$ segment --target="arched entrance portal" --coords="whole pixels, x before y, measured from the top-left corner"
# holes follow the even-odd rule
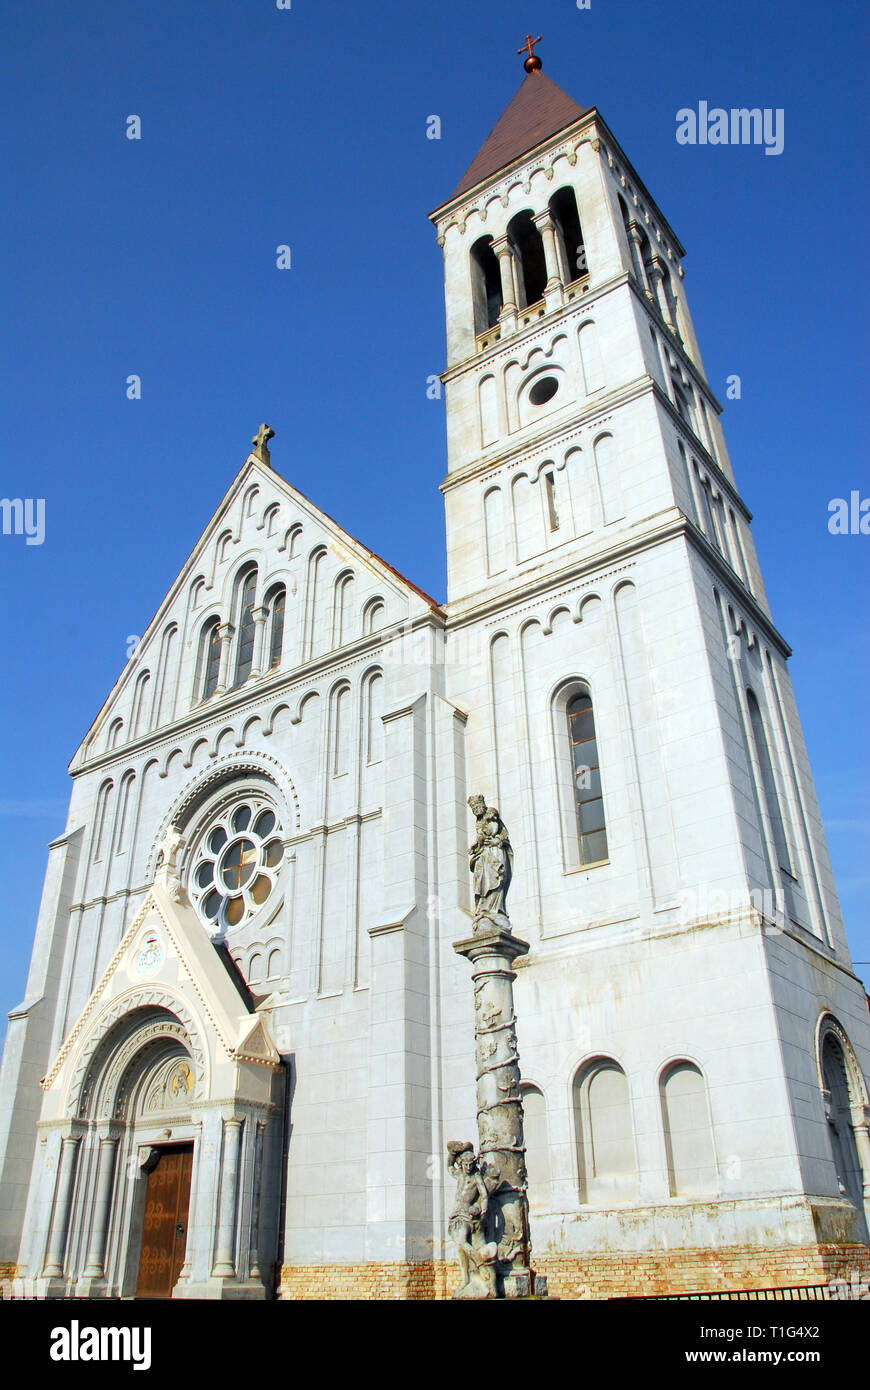
[[[281,1063],[263,1020],[205,934],[190,903],[174,898],[157,882],[47,1075],[40,1128],[40,1156],[29,1196],[19,1273],[48,1297],[128,1297],[265,1298],[277,1239],[278,1165],[271,1146],[280,1144],[280,1125],[275,1122]]]
[[[183,1274],[189,1274],[186,1261],[191,1183],[199,1127],[195,1107],[203,1094],[202,1060],[197,1062],[189,1028],[167,1008],[147,1006],[132,1010],[113,1027],[96,1050],[80,1089],[79,1118],[90,1125],[81,1159],[80,1202],[93,1213],[80,1292],[96,1292],[102,1283],[117,1287],[120,1293],[152,1298],[171,1298]],[[88,1165],[88,1149],[95,1157]]]

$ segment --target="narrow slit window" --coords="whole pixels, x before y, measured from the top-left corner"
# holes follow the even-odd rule
[[[544,476],[548,522],[550,531],[555,531],[559,529],[559,519],[556,498],[555,478],[553,472],[547,472]]]

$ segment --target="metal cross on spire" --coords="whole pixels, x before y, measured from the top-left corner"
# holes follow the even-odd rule
[[[534,51],[534,46],[542,41],[542,36],[533,39],[530,34],[527,34],[524,45],[516,52],[520,55],[527,52],[527,56],[524,62],[524,67],[527,73],[541,70],[542,64],[540,57]]]

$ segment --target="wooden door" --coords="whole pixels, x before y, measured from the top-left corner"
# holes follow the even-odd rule
[[[185,1259],[193,1151],[191,1144],[161,1149],[157,1163],[148,1175],[142,1240],[136,1298],[169,1299]]]

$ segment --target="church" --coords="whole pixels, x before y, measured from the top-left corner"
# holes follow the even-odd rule
[[[459,1272],[447,1232],[453,1194],[446,1144],[476,1135],[473,993],[468,965],[452,948],[471,932],[470,798],[481,793],[508,826],[514,857],[509,916],[530,950],[513,966],[533,1260],[560,1299],[794,1288],[870,1270],[869,1003],[851,962],[788,669],[789,645],[776,627],[689,312],[679,239],[597,108],[580,106],[549,79],[529,40],[522,84],[453,192],[430,216],[444,257],[448,601],[429,597],[275,472],[265,425],[72,760],[67,826],[51,843],[25,998],[10,1015],[0,1083],[0,1280],[14,1297],[272,1299],[429,1299],[451,1297]]]

